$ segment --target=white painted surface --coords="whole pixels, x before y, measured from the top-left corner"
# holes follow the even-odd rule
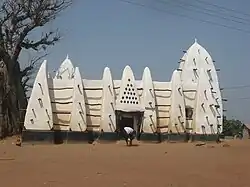
[[[186,127],[194,127],[194,133],[202,134],[201,125],[205,125],[206,133],[210,134],[217,130],[218,126],[222,125],[222,119],[223,113],[221,94],[216,70],[212,59],[206,50],[195,41],[195,42],[187,51],[182,58],[179,67],[179,71],[174,71],[171,82],[166,82],[152,81],[151,74],[149,68],[145,68],[142,80],[135,80],[131,67],[127,66],[124,69],[121,80],[113,80],[109,68],[105,68],[102,80],[94,80],[82,79],[78,68],[74,68],[73,64],[68,57],[64,60],[58,70],[54,79],[48,77],[49,73],[46,68],[46,62],[43,63],[37,75],[27,109],[25,121],[25,127],[29,129],[48,130],[51,128],[47,123],[53,124],[59,124],[61,130],[85,131],[86,129],[95,131],[114,132],[116,127],[115,110],[130,111],[139,111],[144,112],[143,127],[143,131],[147,133],[159,132],[184,132]],[[186,106],[194,108],[194,115],[192,120],[186,121],[185,108]],[[52,117],[48,121],[43,109],[38,107],[37,98],[42,98],[45,107],[48,111],[48,116]],[[79,114],[79,102],[81,103],[84,114],[82,119]],[[200,106],[203,101],[207,111],[202,113]],[[204,89],[207,93],[210,99],[204,101]],[[40,82],[45,94],[41,96],[41,90],[37,83]],[[215,110],[215,113],[207,109],[211,104]],[[32,108],[36,110],[37,117],[35,119]],[[206,115],[210,121],[205,124]],[[209,128],[212,123],[214,129]],[[31,118],[35,124],[30,123]],[[78,84],[80,88],[79,92]]]
[[[183,85],[184,92],[185,98],[185,104],[192,107],[196,108],[196,92],[198,88],[198,83],[202,73],[206,75],[209,79],[208,86],[206,81],[207,87],[212,88],[214,93],[212,95],[215,99],[217,108],[216,109],[216,126],[220,127],[219,129],[222,133],[223,115],[223,108],[220,88],[219,85],[217,73],[212,59],[208,52],[199,44],[195,41],[193,45],[189,48],[182,58],[179,68],[182,69],[181,78]],[[199,126],[197,121],[193,121],[194,126]]]
[[[217,133],[216,114],[216,112],[214,115],[215,110],[214,106],[215,102],[214,97],[213,99],[212,94],[208,77],[205,70],[201,68],[200,73],[201,71],[200,76],[197,91],[196,100],[196,104],[194,116],[195,124],[195,132],[199,134],[212,134]]]
[[[143,106],[145,109],[144,113],[143,126],[143,132],[148,133],[152,133],[157,131],[157,120],[155,102],[155,98],[154,87],[151,75],[151,73],[148,67],[147,66],[144,70],[142,80],[142,93],[141,100],[144,106]]]
[[[185,122],[186,124],[185,108],[184,97],[181,80],[180,73],[179,71],[175,70],[173,73],[171,81],[172,83],[171,90],[172,88],[171,99],[170,117],[169,130],[170,128],[172,132],[177,133],[181,133],[185,132],[186,128]]]
[[[114,132],[116,129],[116,121],[115,110],[116,104],[115,100],[116,96],[115,94],[113,80],[111,74],[110,69],[106,67],[104,70],[103,77],[103,88],[102,101],[101,120],[101,129],[105,132]]]
[[[82,132],[86,131],[87,127],[86,113],[85,102],[84,90],[83,87],[82,80],[79,69],[77,66],[75,69],[74,80],[73,97],[72,110],[70,122],[70,129],[73,131],[78,131]]]
[[[49,81],[49,86],[51,103],[53,114],[53,128],[56,130],[69,130],[70,126],[70,122],[72,109],[73,105],[72,98],[73,100],[74,83],[74,79],[69,79],[64,77],[63,79],[59,79],[55,78],[53,80]]]
[[[102,86],[103,82],[102,80],[88,80],[84,79],[83,82],[84,86],[84,90],[86,101],[85,101],[87,117],[87,124],[88,130],[91,130],[100,131],[101,118],[102,98],[103,90]]]
[[[158,131],[163,132],[165,133],[169,131],[168,124],[169,126],[170,115],[171,97],[171,91],[172,93],[171,86],[171,82],[162,82],[154,81],[154,89],[155,93],[156,107],[157,121]]]
[[[48,130],[52,129],[53,126],[52,111],[49,92],[48,85],[47,61],[44,61],[41,66],[38,72],[36,77],[28,104],[25,118],[24,125],[27,130]]]
[[[119,110],[128,112],[135,111],[144,111],[143,107],[141,105],[140,98],[138,93],[137,88],[135,84],[135,79],[132,70],[129,66],[126,66],[124,69],[120,85],[119,95],[117,100],[116,103],[116,109]]]
[[[72,79],[74,74],[74,67],[71,61],[68,57],[68,54],[66,58],[64,61],[63,61],[56,73],[56,74],[55,78],[60,79]]]

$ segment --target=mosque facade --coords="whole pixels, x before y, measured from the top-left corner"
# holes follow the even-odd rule
[[[80,140],[86,134],[97,134],[99,138],[103,137],[116,139],[122,127],[126,126],[130,126],[136,130],[139,135],[137,138],[155,137],[158,139],[173,139],[179,137],[202,136],[204,137],[215,136],[222,132],[223,117],[223,107],[220,87],[216,69],[213,60],[207,51],[195,41],[180,60],[178,68],[173,72],[171,81],[167,82],[154,81],[149,68],[145,67],[141,80],[135,80],[132,69],[128,66],[125,67],[122,74],[121,80],[114,80],[110,69],[106,67],[103,72],[102,80],[90,80],[82,77],[79,68],[74,66],[68,57],[63,61],[56,73],[55,77],[51,77],[47,69],[47,61],[43,62],[37,74],[28,104],[24,124],[24,139],[28,139],[32,137],[35,139],[43,133],[56,133],[67,134],[68,137],[75,132]]]

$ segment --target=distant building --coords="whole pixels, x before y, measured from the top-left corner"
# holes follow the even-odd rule
[[[165,82],[153,81],[149,67],[145,68],[141,80],[135,80],[132,69],[127,65],[123,71],[121,80],[113,80],[111,72],[107,66],[104,70],[102,80],[89,80],[82,77],[79,68],[74,67],[68,56],[62,63],[57,72],[55,77],[48,76],[47,63],[45,60],[37,74],[27,109],[24,125],[26,130],[30,132],[47,131],[55,130],[77,132],[91,132],[114,133],[127,124],[143,134],[166,134],[175,135],[187,134],[198,135],[214,135],[222,132],[222,118],[223,114],[222,101],[217,72],[214,65],[214,62],[207,51],[195,41],[193,45],[188,49],[180,60],[179,68],[173,72],[171,81]]]

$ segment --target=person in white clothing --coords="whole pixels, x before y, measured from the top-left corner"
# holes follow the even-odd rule
[[[125,141],[126,139],[127,146],[131,146],[132,145],[132,141],[135,137],[136,136],[136,132],[133,128],[129,127],[124,127],[123,131],[124,131],[123,135],[124,134]]]

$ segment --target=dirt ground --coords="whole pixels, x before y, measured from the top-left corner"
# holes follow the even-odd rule
[[[249,187],[250,183],[249,179],[250,175],[250,141],[233,140],[219,144],[209,144],[197,147],[195,143],[173,143],[151,144],[139,143],[138,146],[126,147],[124,142],[109,144],[101,144],[91,145],[87,144],[57,145],[24,145],[20,147],[15,146],[12,142],[14,140],[8,140],[0,143],[0,186],[3,187],[74,187],[84,187],[82,186],[95,187],[99,186],[106,187],[119,187],[123,186],[134,187],[215,187]]]

